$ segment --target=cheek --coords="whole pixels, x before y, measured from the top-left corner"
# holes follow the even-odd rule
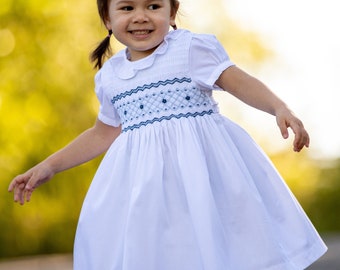
[[[157,20],[157,24],[159,25],[163,25],[161,26],[166,27],[170,25],[170,17],[162,16],[163,17],[158,17]]]
[[[110,24],[112,28],[112,30],[118,32],[122,31],[126,29],[126,23],[123,19],[117,18],[113,21],[114,20],[111,20],[111,24]]]

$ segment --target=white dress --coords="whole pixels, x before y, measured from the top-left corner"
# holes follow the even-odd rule
[[[267,157],[244,130],[220,114],[216,103],[212,98],[212,90],[218,88],[214,83],[223,70],[233,65],[223,48],[213,36],[193,34],[184,30],[170,31],[164,41],[152,55],[135,62],[128,62],[125,49],[108,60],[96,76],[96,92],[101,104],[98,118],[104,123],[114,126],[122,125],[122,132],[107,152],[94,178],[84,202],[80,217],[75,240],[74,259],[74,270],[281,270],[304,269],[326,252],[326,247],[296,200]]]

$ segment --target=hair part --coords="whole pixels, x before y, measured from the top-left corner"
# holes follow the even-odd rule
[[[93,51],[90,55],[90,59],[94,64],[94,68],[96,68],[100,69],[102,66],[106,57],[108,57],[112,55],[112,50],[110,44],[110,38],[112,34],[112,30],[108,30],[109,34],[103,39]],[[108,18],[109,14],[109,1],[111,0],[97,0],[97,4],[98,12],[102,22],[105,24],[105,22]],[[179,5],[179,1],[177,0],[169,0],[170,2],[171,12],[171,16],[177,13],[177,12]],[[177,27],[176,25],[172,25],[172,26],[176,31]]]

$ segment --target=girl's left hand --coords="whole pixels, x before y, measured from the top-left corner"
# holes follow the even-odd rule
[[[296,117],[289,109],[285,108],[276,112],[276,120],[279,127],[282,135],[285,140],[289,137],[288,128],[291,128],[295,136],[294,141],[293,143],[294,151],[299,152],[304,148],[302,147],[309,147],[310,139],[308,134],[304,127],[304,126],[301,120]]]

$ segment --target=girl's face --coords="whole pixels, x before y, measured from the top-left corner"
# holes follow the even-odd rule
[[[175,24],[176,11],[172,10],[170,6],[170,0],[110,0],[108,7],[108,17],[105,21],[106,29],[112,29],[113,34],[118,41],[127,46],[131,57],[131,61],[139,60],[151,54],[162,42],[169,30],[169,26]]]

